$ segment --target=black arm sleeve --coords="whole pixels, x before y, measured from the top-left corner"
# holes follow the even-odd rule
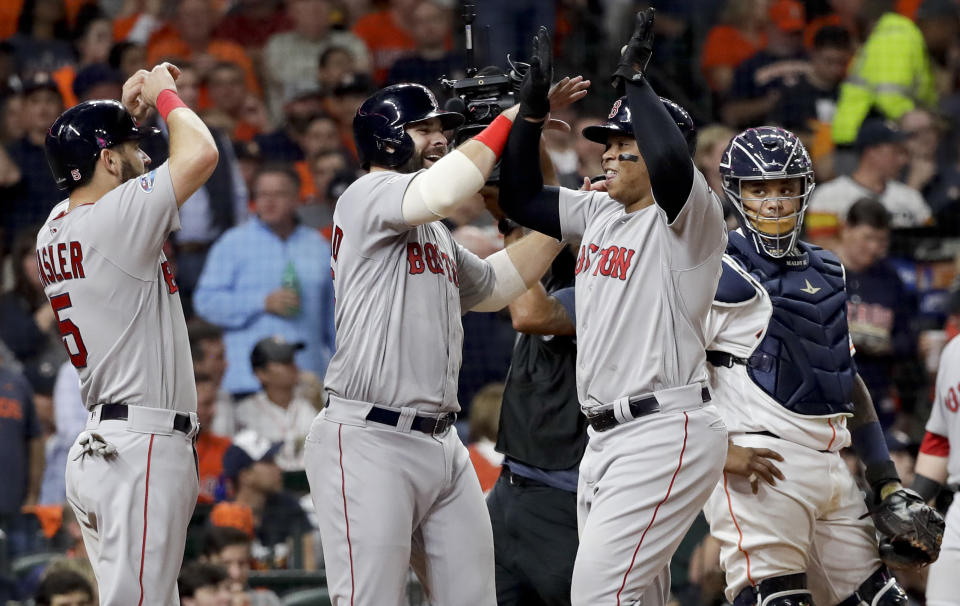
[[[522,118],[518,118],[512,127],[500,165],[499,204],[504,213],[511,219],[526,227],[558,239],[562,239],[559,212],[559,188],[544,185],[539,151],[542,123],[532,123]]]
[[[656,94],[644,78],[637,81],[629,81],[626,86],[633,130],[639,149],[647,168],[655,201],[666,213],[669,222],[673,222],[681,211],[690,193],[693,184],[694,168],[684,137]]]

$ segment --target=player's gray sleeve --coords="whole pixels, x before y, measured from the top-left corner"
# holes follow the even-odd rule
[[[361,256],[367,258],[378,258],[384,251],[393,250],[392,246],[397,235],[413,229],[403,220],[402,205],[403,198],[409,184],[418,173],[404,174],[388,171],[380,171],[367,174],[359,179],[347,189],[337,202],[337,224],[343,231],[345,240],[349,240],[352,248]]]
[[[948,436],[950,432],[948,420],[945,415],[945,407],[944,397],[948,397],[953,388],[946,379],[957,376],[951,370],[946,362],[951,361],[952,356],[947,356],[949,347],[942,352],[937,377],[934,397],[929,418],[925,427],[925,431],[943,436]]]
[[[456,257],[460,296],[461,310],[464,314],[489,296],[493,290],[496,279],[494,271],[491,265],[459,244],[455,242]]]
[[[146,280],[155,278],[162,246],[171,233],[180,229],[179,211],[167,162],[157,168],[127,181],[106,194],[94,204],[85,229],[92,240],[83,244],[94,248],[113,263],[134,277]]]
[[[609,195],[603,192],[583,191],[564,188],[559,188],[559,216],[562,236],[564,240],[579,241],[591,220],[601,208],[610,203],[618,204]]]
[[[706,179],[698,169],[694,169],[694,179],[688,199],[673,222],[668,224],[671,232],[674,236],[670,257],[672,269],[685,269],[698,266],[712,256],[721,254],[727,240],[727,230],[720,201],[707,184]],[[666,220],[666,214],[658,208],[658,212],[663,213]]]

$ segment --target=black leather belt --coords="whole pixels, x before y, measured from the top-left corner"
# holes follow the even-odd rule
[[[630,397],[628,401],[632,419],[626,419],[624,422],[652,414],[660,411],[660,404],[654,395]],[[615,415],[613,407],[602,411],[587,415],[587,422],[598,432],[606,431],[620,424]],[[701,391],[702,402],[709,402],[711,398],[708,388],[703,387]]]
[[[438,417],[415,415],[410,429],[436,436],[441,436],[453,425],[457,419],[456,413],[445,413]],[[401,414],[399,410],[374,406],[367,415],[366,420],[396,427],[400,420]]]
[[[127,420],[129,416],[128,411],[128,405],[107,403],[108,404],[100,404],[100,420]],[[190,415],[183,413],[176,413],[174,418],[173,429],[189,435],[193,427],[191,420]]]
[[[500,478],[510,485],[518,487],[549,487],[549,485],[537,480],[514,473],[509,467],[503,466],[501,473]]]

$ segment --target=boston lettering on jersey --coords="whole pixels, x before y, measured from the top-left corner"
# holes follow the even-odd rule
[[[84,278],[85,276],[82,264],[83,258],[83,253],[79,242],[73,241],[66,243],[59,243],[55,245],[50,245],[37,250],[37,256],[38,272],[44,287],[50,284],[70,279]]]
[[[422,245],[418,242],[409,242],[407,246],[407,258],[409,274],[413,275],[422,274],[426,270],[434,274],[446,275],[448,280],[459,288],[459,277],[455,261],[442,251],[433,243],[427,242]]]
[[[592,275],[598,275],[625,280],[636,251],[614,245],[601,249],[598,245],[591,243],[590,245],[581,245],[574,274],[588,271],[593,265]]]

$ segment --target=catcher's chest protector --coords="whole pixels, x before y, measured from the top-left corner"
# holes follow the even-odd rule
[[[850,351],[843,272],[840,262],[831,252],[801,242],[797,244],[802,255],[777,262],[757,252],[752,242],[738,233],[730,232],[727,252],[770,294],[772,313],[766,334],[751,358],[762,362],[748,366],[748,375],[762,390],[787,409],[798,414],[817,416],[852,412],[851,392],[856,371]]]

